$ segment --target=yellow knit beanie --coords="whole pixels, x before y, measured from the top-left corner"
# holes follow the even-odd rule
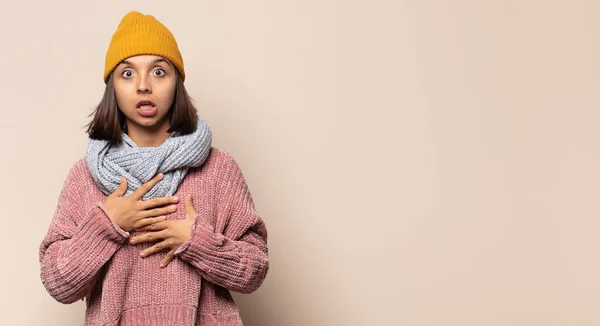
[[[130,57],[138,55],[154,55],[161,56],[169,60],[178,70],[185,81],[185,74],[183,60],[176,41],[172,33],[161,23],[154,17],[150,15],[144,15],[135,11],[125,14],[112,38],[106,56],[104,76],[104,82],[107,83],[110,74],[120,62]]]

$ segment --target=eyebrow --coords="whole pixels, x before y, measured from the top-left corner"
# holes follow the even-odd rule
[[[167,60],[163,58],[157,58],[159,59],[155,59],[151,64],[151,65],[155,65],[162,62],[169,64],[170,67],[170,62]],[[129,65],[134,66],[134,64],[129,61],[125,60],[122,60],[119,65]]]

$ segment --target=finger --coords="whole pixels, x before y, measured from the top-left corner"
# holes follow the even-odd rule
[[[169,244],[170,242],[166,240],[162,240],[164,241],[159,242],[152,246],[140,252],[140,256],[142,257],[146,257],[148,256],[164,250],[170,248]]]
[[[128,188],[127,181],[125,177],[121,177],[119,186],[116,189],[111,195],[115,197],[122,197],[126,192]]]
[[[149,218],[145,218],[138,221],[134,224],[134,228],[137,230],[142,231],[156,231],[161,230],[167,227],[166,223],[161,223],[167,220],[165,216],[158,216],[160,217]]]
[[[131,195],[135,197],[135,198],[140,199],[154,187],[159,181],[163,179],[164,175],[162,173],[158,173],[157,175],[147,182],[142,185]]]
[[[171,249],[163,259],[161,262],[160,267],[163,268],[167,266],[174,258],[174,254],[176,250],[177,249]]]
[[[176,205],[170,205],[170,206],[152,209],[144,211],[140,213],[141,218],[145,218],[159,216],[166,215],[174,212],[178,209]]]
[[[168,197],[161,197],[147,200],[143,201],[140,202],[140,209],[145,210],[146,210],[157,207],[165,206],[165,205],[177,203],[179,200],[177,196],[172,196]]]
[[[159,222],[152,224],[147,225],[143,227],[136,229],[139,231],[161,231],[168,228],[169,224],[165,221],[161,222]]]
[[[166,229],[162,229],[164,230],[153,232],[149,232],[145,234],[137,236],[130,238],[129,242],[132,244],[135,244],[149,242],[160,240],[167,238],[166,233]]]
[[[194,219],[196,216],[196,212],[194,208],[193,203],[192,196],[187,194],[185,203],[188,219]]]

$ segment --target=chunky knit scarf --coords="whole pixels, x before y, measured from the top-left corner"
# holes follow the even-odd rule
[[[139,147],[123,132],[123,142],[118,146],[114,146],[108,141],[91,139],[88,145],[86,159],[89,170],[100,189],[107,195],[115,191],[119,184],[122,176],[127,179],[128,189],[125,195],[129,195],[160,172],[164,174],[164,178],[145,195],[143,199],[173,195],[186,174],[189,168],[201,166],[207,158],[210,151],[212,138],[211,130],[205,121],[199,117],[197,130],[193,134],[181,135],[174,133],[159,147]]]

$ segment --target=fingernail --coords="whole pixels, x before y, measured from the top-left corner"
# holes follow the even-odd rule
[[[132,239],[130,241],[131,244],[135,244],[136,241]]]
[[[177,201],[180,199],[176,196],[174,196],[173,199],[173,201]]]
[[[144,257],[145,255],[144,251],[143,253],[142,251],[140,254],[141,257]]]
[[[170,205],[170,210],[173,211],[175,211],[177,207],[178,206],[173,205],[171,207]]]

